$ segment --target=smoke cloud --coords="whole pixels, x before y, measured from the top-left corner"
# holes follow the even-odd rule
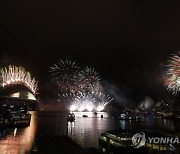
[[[108,93],[113,99],[112,103],[113,102],[117,103],[121,106],[126,108],[127,107],[133,107],[135,106],[135,102],[134,102],[133,98],[132,98],[129,96],[127,96],[128,92],[127,88],[126,90],[122,90],[120,87],[115,84],[111,83],[107,81],[103,81],[103,85],[104,91]]]

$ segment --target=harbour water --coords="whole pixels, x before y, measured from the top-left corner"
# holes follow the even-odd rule
[[[137,121],[135,120],[120,120],[111,118],[109,113],[105,112],[101,112],[96,115],[93,113],[87,112],[79,113],[81,112],[75,113],[76,117],[75,122],[71,123],[67,122],[67,112],[43,112],[37,113],[33,112],[32,115],[31,122],[29,127],[21,128],[17,128],[13,127],[11,128],[1,129],[0,136],[0,145],[1,153],[24,153],[34,148],[34,144],[36,136],[58,136],[67,135],[80,145],[85,148],[95,147],[98,148],[98,139],[100,135],[108,130],[117,129],[119,128],[124,129],[134,129],[143,131],[148,130],[153,132],[160,131],[165,132],[172,131],[177,133],[177,135],[180,135],[180,127],[179,129],[180,119],[179,121],[159,119],[151,116],[147,117],[144,117]],[[83,117],[83,115],[87,115],[89,117]],[[100,116],[103,115],[103,118]]]

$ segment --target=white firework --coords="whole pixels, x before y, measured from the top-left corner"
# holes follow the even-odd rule
[[[37,81],[36,82],[35,78],[31,78],[31,75],[28,71],[27,73],[23,67],[19,67],[13,66],[10,65],[7,69],[7,67],[3,68],[0,70],[1,74],[1,85],[2,87],[6,87],[10,85],[21,84],[22,84],[28,88],[33,94],[36,94],[38,90]]]
[[[99,101],[99,103],[96,109],[97,109],[98,113],[99,112],[105,109],[105,107],[114,99],[112,98],[108,95],[102,94],[104,93],[99,93],[98,99]]]
[[[180,90],[180,52],[177,52],[177,54],[173,54],[170,58],[169,63],[167,67],[167,77],[165,81],[165,86],[167,86],[167,90],[172,92],[173,94],[177,94]]]
[[[105,106],[110,102],[99,102],[99,105],[97,107],[97,111],[99,112],[105,109]]]

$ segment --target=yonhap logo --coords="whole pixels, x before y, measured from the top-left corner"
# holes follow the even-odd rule
[[[144,132],[139,132],[141,133],[137,133],[133,135],[132,140],[132,141],[134,148],[139,148],[143,146],[147,143],[154,144],[165,144],[167,145],[168,143],[169,147],[169,150],[174,151],[175,149],[176,148],[172,145],[176,144],[180,144],[180,141],[178,137],[146,137]]]
[[[139,132],[141,133],[137,133],[133,135],[132,140],[132,141],[134,148],[138,148],[144,146],[146,142],[145,133],[143,132]]]

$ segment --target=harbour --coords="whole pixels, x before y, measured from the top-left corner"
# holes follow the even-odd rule
[[[148,134],[157,134],[157,132],[164,132],[163,136],[170,135],[173,131],[175,136],[179,136],[179,128],[177,127],[180,123],[180,121],[167,120],[157,119],[152,119],[151,117],[147,117],[140,121],[122,120],[114,119],[108,116],[109,114],[103,111],[104,118],[98,117],[90,117],[91,114],[94,115],[94,114],[90,113],[89,117],[85,118],[79,115],[88,114],[86,113],[78,113],[75,121],[71,123],[67,121],[67,112],[33,112],[30,126],[26,127],[14,127],[3,129],[1,131],[0,145],[3,152],[6,153],[11,150],[15,153],[20,153],[19,149],[25,152],[34,152],[38,153],[38,146],[40,151],[42,151],[42,146],[40,142],[43,138],[47,140],[46,143],[53,144],[56,140],[62,142],[61,139],[64,139],[62,136],[67,136],[69,139],[65,138],[66,141],[70,139],[73,141],[70,143],[74,142],[78,145],[84,149],[95,148],[99,152],[103,152],[102,142],[99,142],[107,132],[111,130],[115,135],[117,130],[125,130],[124,131],[128,130],[130,135],[124,136],[124,138],[129,136],[131,139],[134,132],[148,132]],[[132,146],[132,142],[130,138],[129,143]],[[124,133],[120,133],[121,137]],[[53,149],[57,150],[58,148]],[[61,149],[58,150],[61,151]]]

